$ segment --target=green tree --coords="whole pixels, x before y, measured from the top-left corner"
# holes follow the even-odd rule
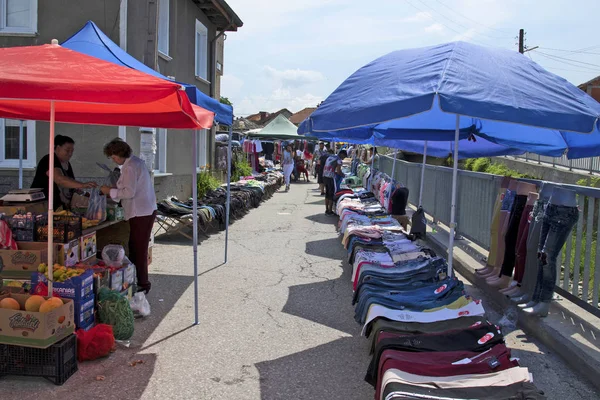
[[[234,106],[233,105],[230,100],[226,97],[221,96],[220,101],[220,103],[226,104],[230,106]]]

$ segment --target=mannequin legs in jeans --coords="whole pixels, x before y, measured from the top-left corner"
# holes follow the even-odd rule
[[[538,253],[538,260],[539,265],[537,282],[532,301],[525,306],[524,312],[545,317],[548,313],[549,306],[553,296],[557,273],[557,258],[579,217],[579,212],[577,207],[555,205],[549,203],[544,216],[540,241],[540,249]]]

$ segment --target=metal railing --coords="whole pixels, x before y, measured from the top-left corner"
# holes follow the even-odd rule
[[[562,262],[561,272],[557,279],[557,291],[597,314],[599,310],[600,282],[600,242],[596,239],[600,225],[600,189],[566,184],[561,186],[577,192],[580,212],[578,223],[568,239],[559,257]],[[457,187],[456,232],[458,237],[463,236],[486,250],[490,249],[490,232],[495,200],[503,177],[490,174],[459,170]],[[452,169],[447,167],[426,165],[423,194],[423,209],[438,222],[448,226],[450,220],[450,212],[452,177]],[[418,201],[422,164],[397,160],[394,179],[409,188],[409,202],[416,206]],[[390,156],[381,156],[380,161],[380,170],[391,176],[393,160]],[[543,182],[534,180],[526,180],[539,186]]]
[[[525,153],[524,155],[516,156],[504,156],[507,158],[512,158],[528,162],[540,164],[543,163],[552,165],[552,167],[560,166],[572,170],[574,169],[584,171],[590,173],[600,173],[600,157],[593,157],[568,160],[566,155],[559,157],[553,157],[543,156],[533,153]]]

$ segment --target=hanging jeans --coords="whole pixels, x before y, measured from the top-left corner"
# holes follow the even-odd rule
[[[285,179],[285,185],[288,186],[290,185],[290,177],[293,171],[294,167],[294,165],[292,164],[286,164],[283,166],[283,170]]]
[[[537,282],[533,298],[533,301],[542,302],[551,302],[556,281],[557,273],[557,259],[560,252],[579,218],[579,211],[577,207],[561,206],[552,204],[548,204],[545,211],[542,224],[538,252],[538,259],[539,265]]]
[[[523,195],[516,195],[513,202],[507,231],[505,237],[505,242],[504,259],[503,261],[501,275],[508,276],[512,276],[516,258],[516,248],[519,226],[527,200],[527,196]]]
[[[547,201],[541,200],[537,200],[534,205],[531,214],[531,221],[529,225],[528,240],[527,238],[525,264],[523,278],[521,282],[521,288],[524,294],[531,296],[533,293],[536,286],[539,265],[537,255],[541,232],[542,223]]]
[[[533,205],[526,205],[522,215],[519,227],[519,231],[517,240],[516,255],[515,270],[514,279],[520,283],[521,283],[524,275],[527,252],[527,246],[529,227],[531,220],[531,216]]]

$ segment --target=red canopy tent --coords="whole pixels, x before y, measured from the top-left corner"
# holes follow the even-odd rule
[[[162,128],[193,129],[212,128],[214,113],[193,105],[179,84],[154,77],[144,73],[63,48],[54,39],[51,45],[0,48],[0,117],[5,118],[50,121],[50,141],[49,145],[50,163],[50,182],[54,177],[54,122],[124,126],[149,126]],[[49,295],[52,295],[53,235],[49,234],[48,242]],[[53,185],[50,185],[48,198],[49,232],[53,232]]]

